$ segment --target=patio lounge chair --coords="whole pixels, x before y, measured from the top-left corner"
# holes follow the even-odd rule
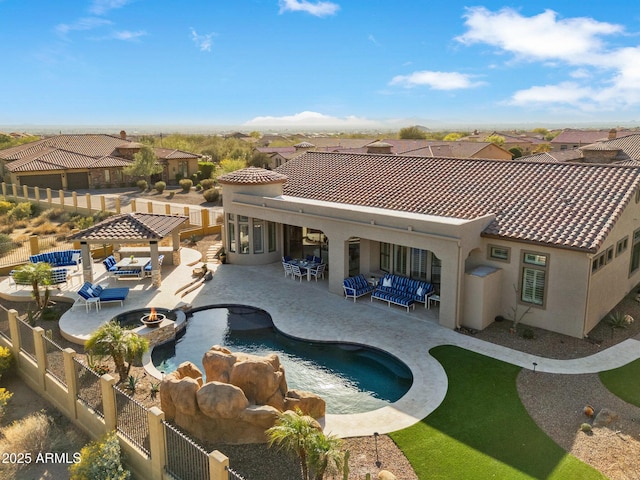
[[[85,282],[78,292],[79,297],[74,304],[84,304],[88,312],[91,303],[95,303],[98,309],[99,309],[102,303],[115,302],[119,302],[123,307],[124,301],[127,297],[130,289],[126,287],[120,288],[104,288],[99,285],[93,285],[89,282]]]

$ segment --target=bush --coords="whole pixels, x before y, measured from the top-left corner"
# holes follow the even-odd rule
[[[14,221],[19,220],[23,220],[27,219],[31,217],[33,212],[32,205],[30,202],[23,202],[14,206],[8,213],[9,218]]]
[[[212,162],[199,162],[198,164],[201,175],[201,178],[206,179],[210,179],[213,174],[215,170],[216,164]],[[203,188],[205,188],[204,186],[203,184]]]
[[[204,191],[203,194],[204,197],[207,202],[215,202],[219,199],[219,195],[220,195],[218,190],[214,188],[210,188],[210,189]]]
[[[12,364],[13,356],[11,350],[8,348],[0,346],[0,379],[3,374],[9,370]]]
[[[148,182],[145,180],[138,180],[136,183],[137,188],[141,191],[146,191],[148,187]]]
[[[202,190],[202,185],[199,183],[198,183],[195,188],[196,188],[196,191],[198,191]]]
[[[586,423],[582,423],[580,427],[581,431],[587,433],[591,433],[592,431],[592,426],[588,423],[584,422]]]
[[[33,463],[39,453],[42,452],[52,451],[54,444],[59,439],[65,438],[60,432],[54,432],[52,419],[43,412],[38,412],[13,422],[2,430],[4,436],[0,442],[0,452],[17,452],[30,455]],[[3,471],[3,478],[15,478],[15,471],[25,467],[29,464],[24,464],[2,465],[8,469]],[[12,470],[10,473],[6,470]]]
[[[83,480],[87,479],[96,480],[122,480],[130,478],[130,472],[124,469],[122,465],[120,455],[121,455],[120,446],[115,432],[109,432],[102,438],[83,447],[80,453],[80,462],[70,466],[69,470],[70,474],[70,480]]]
[[[3,215],[9,212],[15,205],[15,204],[9,201],[3,200],[1,201],[0,202],[0,215]]]
[[[522,336],[525,339],[533,339],[535,338],[535,334],[533,330],[528,328],[523,331]]]
[[[175,178],[176,182],[180,183],[180,182],[184,177],[185,176],[181,173],[176,173]]]
[[[166,183],[163,181],[159,181],[155,183],[154,187],[157,192],[161,194],[162,194],[166,187]]]
[[[193,186],[193,184],[192,180],[188,179],[181,179],[179,183],[180,186],[184,192],[189,192]]]
[[[203,190],[208,190],[214,187],[215,185],[215,180],[211,178],[204,178],[200,183],[202,187]]]
[[[6,411],[6,407],[13,394],[4,388],[0,388],[0,418],[1,420]]]
[[[11,238],[8,234],[4,233],[0,233],[0,254],[3,254],[8,252],[15,248],[15,245]]]

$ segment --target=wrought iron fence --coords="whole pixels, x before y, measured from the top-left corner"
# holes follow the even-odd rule
[[[20,340],[20,350],[22,351],[35,360],[35,347],[32,327],[27,323],[20,319],[18,319],[18,328]]]
[[[46,365],[46,372],[50,374],[63,385],[67,386],[64,364],[63,349],[48,336],[49,331],[45,333],[44,339],[45,341]]]
[[[167,464],[165,467],[166,471],[174,478],[181,480],[209,480],[209,465],[208,454],[205,450],[190,439],[175,427],[165,421],[161,422],[165,428],[165,433],[167,449]]]
[[[234,480],[232,479],[239,480],[246,480],[245,477],[244,477],[236,472],[230,467],[229,468],[228,466],[224,468],[226,469],[228,473],[229,479]]]
[[[100,376],[88,367],[75,358],[74,359],[75,368],[77,380],[77,398],[86,405],[93,409],[95,413],[104,418],[102,395],[100,381]]]
[[[150,449],[149,426],[147,410],[144,406],[114,386],[114,390],[116,399],[116,426],[117,430],[130,440],[148,456],[150,456]]]
[[[30,247],[28,242],[5,241],[0,243],[0,266],[14,265],[27,262],[31,253]]]
[[[9,315],[8,310],[4,307],[0,305],[0,334],[8,340],[11,341],[10,331],[9,324]]]

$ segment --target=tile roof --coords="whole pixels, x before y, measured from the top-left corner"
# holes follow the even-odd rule
[[[287,177],[274,171],[256,167],[250,167],[232,172],[218,177],[218,183],[221,184],[255,184],[253,185],[263,184],[284,183],[287,179]]]
[[[159,240],[165,237],[188,219],[186,216],[153,214],[143,213],[135,212],[137,213],[126,213],[112,216],[88,228],[69,236],[70,240],[104,241],[125,240]]]
[[[579,144],[583,145],[600,141],[608,140],[610,131],[610,129],[606,130],[590,130],[568,129],[563,131],[550,141],[551,144]],[[630,134],[637,133],[629,130],[621,130],[616,132],[617,137],[620,138]]]
[[[200,158],[201,155],[180,150],[174,149],[170,149],[154,147],[153,150],[158,159],[179,159]]]
[[[274,170],[289,177],[282,190],[285,195],[301,198],[422,214],[465,219],[472,219],[493,213],[497,216],[482,235],[593,252],[599,248],[640,184],[640,168],[593,164],[547,163],[477,159],[438,158],[384,155],[308,152]]]
[[[97,158],[73,152],[57,149],[50,147],[45,147],[41,150],[6,164],[6,169],[13,173],[55,170],[64,170],[115,167],[122,167],[130,165],[131,161],[120,158],[108,156]]]

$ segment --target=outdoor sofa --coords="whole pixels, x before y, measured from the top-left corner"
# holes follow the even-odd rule
[[[353,298],[354,303],[357,298],[372,292],[375,287],[369,283],[363,274],[359,274],[359,275],[352,277],[345,278],[343,282],[343,287],[345,298]]]
[[[411,308],[415,308],[415,302],[419,302],[424,303],[426,309],[428,303],[428,299],[434,292],[433,285],[427,282],[416,280],[401,276],[392,274],[386,274],[372,293],[371,300],[376,299],[387,302],[390,306],[392,303],[407,308],[407,312]]]
[[[63,267],[56,267],[51,269],[51,284],[56,285],[66,283],[68,278],[68,269]],[[31,285],[31,281],[17,281],[14,275],[17,270],[11,270],[9,274],[10,281],[14,283],[16,290],[18,285]]]
[[[77,250],[71,249],[72,250],[57,251],[42,253],[30,256],[29,259],[31,263],[38,263],[45,262],[50,264],[54,267],[77,266],[81,263],[81,250]]]

